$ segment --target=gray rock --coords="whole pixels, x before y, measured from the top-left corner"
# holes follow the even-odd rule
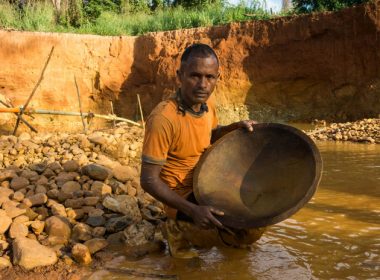
[[[79,174],[75,172],[62,172],[58,174],[58,175],[55,179],[58,186],[61,186],[65,184],[66,182],[73,181],[79,176]]]
[[[52,169],[48,168],[46,168],[44,172],[43,171],[42,175],[49,179],[56,175],[54,171]]]
[[[80,208],[84,203],[84,202],[83,198],[76,198],[74,199],[67,199],[65,202],[65,207],[70,208]]]
[[[39,193],[24,199],[23,202],[24,204],[32,206],[42,205],[46,203],[48,199],[47,195],[43,193]]]
[[[93,254],[103,249],[108,246],[108,242],[105,239],[101,238],[93,238],[95,239],[91,239],[85,242],[84,245],[87,246],[90,252],[90,254]]]
[[[61,191],[65,193],[73,193],[73,192],[81,190],[81,187],[79,183],[75,181],[69,181],[65,183],[64,183],[62,187]]]
[[[124,230],[124,242],[127,246],[131,246],[131,247],[143,245],[153,240],[154,238],[155,226],[150,223],[144,220],[140,222],[140,223],[131,225]]]
[[[66,162],[63,165],[63,169],[67,172],[74,172],[78,171],[80,166],[79,165],[77,161],[73,160],[70,160]]]
[[[91,239],[92,237],[92,228],[86,224],[82,223],[78,223],[73,227],[72,234],[72,239],[78,241],[86,241]]]
[[[57,189],[52,189],[50,190],[46,193],[48,197],[53,199],[57,199],[60,191]]]
[[[106,219],[102,216],[89,216],[86,221],[87,224],[93,227],[97,227],[102,226],[106,223]]]
[[[133,220],[125,216],[121,216],[123,217],[118,217],[109,219],[106,224],[106,228],[107,232],[112,233],[118,232],[124,230],[125,228],[133,223]]]
[[[40,174],[44,172],[46,170],[47,166],[47,164],[45,163],[36,163],[38,164],[34,164],[30,166],[30,169]]]
[[[84,200],[84,204],[88,206],[95,206],[99,201],[100,200],[99,197],[94,196],[92,197],[85,197]]]
[[[140,212],[138,205],[135,199],[126,195],[120,195],[115,198],[114,198],[110,196],[106,197],[103,201],[103,206],[106,208],[111,210],[115,212],[124,214],[129,219],[136,222],[141,221],[142,218]]]
[[[17,191],[28,186],[29,184],[29,180],[23,177],[14,177],[11,182],[11,185],[10,185],[13,190]]]
[[[71,253],[74,260],[80,264],[88,265],[89,264],[93,261],[92,260],[90,252],[87,246],[86,246],[82,244],[78,243],[73,246]]]
[[[91,191],[96,195],[101,196],[107,194],[111,194],[112,192],[112,188],[104,183],[99,181],[95,181],[91,186]]]
[[[132,167],[128,166],[116,166],[116,167],[112,169],[113,175],[116,179],[124,183],[138,176],[138,173],[136,169]]]
[[[66,210],[64,205],[57,203],[51,206],[51,208],[52,214],[56,216],[60,216],[67,217],[67,215]]]
[[[55,216],[48,218],[45,222],[45,230],[48,235],[49,235],[48,239],[48,243],[51,245],[63,244],[67,244],[70,238],[71,234],[71,228],[69,223],[66,218]]]
[[[44,185],[42,186],[48,185],[48,178],[42,175],[41,175],[39,179],[34,183],[37,185]]]
[[[96,164],[91,164],[83,166],[81,170],[83,175],[86,175],[95,180],[103,181],[106,179],[111,177],[112,176],[112,172],[107,168],[103,166]]]
[[[20,176],[29,180],[29,179],[33,179],[38,180],[39,177],[37,172],[30,170],[24,170],[22,171]]]
[[[13,241],[13,262],[15,265],[19,265],[26,269],[30,269],[41,266],[45,266],[52,265],[56,263],[58,259],[56,253],[51,249],[40,244],[38,241],[30,239],[23,237],[25,238],[18,238]]]
[[[79,220],[83,218],[85,213],[86,212],[82,209],[68,209],[67,212],[67,217],[74,220]]]
[[[49,164],[48,164],[47,168],[52,169],[50,170],[57,171],[62,170],[62,167],[59,162],[54,162]]]
[[[92,231],[92,236],[95,237],[99,238],[104,236],[106,231],[106,228],[104,227],[94,227]]]

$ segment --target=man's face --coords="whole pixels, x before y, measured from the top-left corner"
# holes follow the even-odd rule
[[[218,68],[218,63],[215,57],[211,56],[207,57],[192,57],[190,56],[186,63],[183,66],[178,73],[178,77],[180,82],[181,88],[181,93],[184,100],[189,106],[196,107],[207,101],[207,100],[212,93],[215,87],[219,75]]]

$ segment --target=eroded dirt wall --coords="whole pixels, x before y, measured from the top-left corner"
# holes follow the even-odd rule
[[[220,80],[216,92],[217,102],[221,105],[236,103],[248,105],[252,118],[263,120],[308,120],[315,119],[344,120],[375,116],[380,113],[380,5],[368,4],[334,13],[327,13],[275,19],[270,21],[255,21],[210,28],[203,28],[154,33],[138,37],[120,37],[4,31],[0,31],[0,94],[10,99],[15,106],[24,104],[36,83],[52,46],[56,47],[43,79],[31,103],[33,108],[72,111],[79,111],[74,79],[74,74],[77,78],[84,112],[110,113],[112,100],[117,115],[133,119],[138,117],[136,93],[140,95],[144,112],[146,116],[156,104],[175,90],[175,74],[180,56],[185,47],[194,42],[201,42],[211,44],[219,54],[222,67]],[[37,117],[31,122],[44,129],[80,129],[80,119],[73,117]],[[11,127],[14,120],[0,114],[2,128]]]

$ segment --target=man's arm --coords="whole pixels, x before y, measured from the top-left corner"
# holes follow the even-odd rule
[[[188,201],[169,188],[160,178],[159,176],[161,169],[160,165],[145,163],[143,161],[141,171],[141,185],[143,189],[157,199],[165,204],[178,210],[182,212],[193,219],[194,223],[203,228],[211,228],[215,226],[222,228],[223,226],[212,214],[223,215],[223,212],[217,210],[211,207],[205,206],[200,206],[192,203]]]
[[[243,128],[250,132],[254,131],[253,130],[253,126],[258,122],[251,120],[243,120],[245,121],[236,122],[226,126],[218,126],[216,129],[212,130],[211,144],[212,143],[213,143],[226,134],[236,129]]]

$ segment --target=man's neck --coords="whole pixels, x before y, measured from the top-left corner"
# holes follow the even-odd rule
[[[204,113],[205,111],[208,112],[208,108],[206,103],[202,104],[202,103],[193,104],[191,105],[185,100],[181,94],[180,90],[178,90],[176,99],[180,106],[183,110],[186,110],[193,114],[200,115]]]

